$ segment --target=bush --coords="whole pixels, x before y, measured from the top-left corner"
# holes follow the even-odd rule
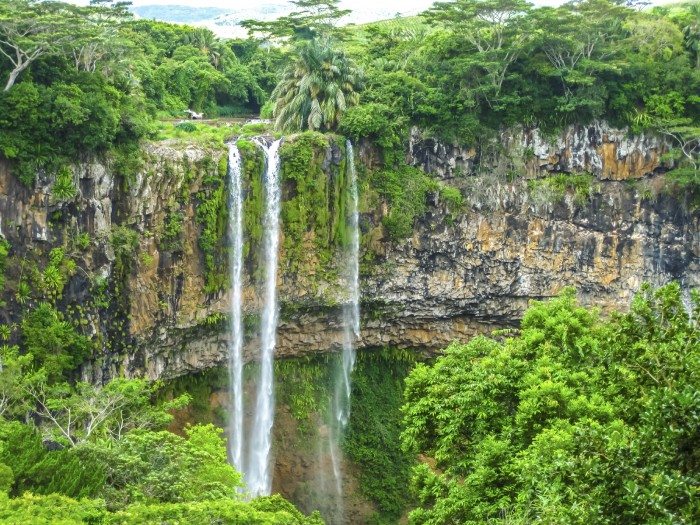
[[[195,123],[191,122],[181,122],[175,125],[175,129],[188,133],[192,133],[197,131],[198,129],[197,125]]]
[[[562,202],[568,194],[572,194],[574,203],[578,205],[584,205],[590,201],[594,188],[593,184],[596,178],[593,175],[586,173],[580,174],[559,174],[540,179],[536,179],[528,181],[528,188],[535,202],[544,204]]]
[[[121,276],[129,275],[134,260],[138,250],[139,242],[139,233],[127,226],[120,225],[112,228],[110,239],[110,243],[115,255],[116,263],[115,265],[118,272]]]
[[[370,103],[354,107],[348,109],[341,120],[340,131],[354,140],[369,139],[382,148],[385,163],[390,166],[400,161],[404,141],[408,134],[408,130],[402,118],[393,113],[388,106],[378,103]]]
[[[413,486],[421,504],[411,515],[411,523],[697,523],[700,513],[695,494],[700,478],[700,462],[695,444],[700,434],[700,329],[694,319],[700,309],[700,294],[693,294],[690,317],[677,283],[656,290],[644,286],[627,313],[602,321],[596,312],[579,306],[571,289],[550,302],[535,302],[524,316],[519,335],[502,340],[478,337],[465,344],[453,343],[433,365],[418,365],[406,380],[403,444],[406,450],[430,458],[414,470]]]
[[[182,237],[184,217],[183,213],[180,211],[175,211],[171,210],[166,219],[163,232],[159,243],[162,250],[174,252],[181,251],[183,244]]]
[[[397,169],[386,169],[374,172],[371,177],[372,184],[382,196],[387,199],[390,207],[389,214],[384,218],[383,223],[390,238],[396,240],[408,237],[412,234],[416,219],[424,214],[427,209],[427,196],[429,192],[437,191],[439,187],[437,182],[419,169],[405,165]]]
[[[5,272],[7,264],[7,260],[9,256],[10,249],[11,247],[9,242],[5,238],[0,238],[0,294],[4,290],[5,280]]]
[[[445,203],[449,211],[454,212],[458,211],[462,207],[463,203],[463,197],[459,189],[457,188],[445,185],[440,185],[439,190],[439,194],[441,198]]]
[[[89,338],[78,333],[75,327],[64,318],[63,314],[47,303],[40,303],[37,307],[26,314],[22,320],[21,325],[22,338],[25,350],[32,355],[35,368],[44,367],[50,379],[59,379],[64,374],[75,369],[89,354],[93,346]]]
[[[0,463],[0,498],[8,493],[12,486],[14,481],[14,475],[12,469],[7,465]]]
[[[59,170],[56,176],[55,181],[51,189],[52,195],[56,201],[67,201],[73,199],[77,194],[77,189],[74,183],[72,170],[66,166],[62,166]]]

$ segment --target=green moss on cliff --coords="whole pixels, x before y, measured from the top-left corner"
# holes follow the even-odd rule
[[[264,198],[264,186],[263,182],[265,165],[264,155],[260,148],[252,141],[245,139],[238,139],[237,144],[242,160],[243,169],[244,212],[243,225],[245,239],[244,250],[244,256],[248,262],[250,267],[258,271],[259,266],[256,247],[260,246],[263,232]]]
[[[181,251],[183,246],[183,241],[182,237],[184,217],[183,212],[173,206],[170,209],[166,217],[162,233],[160,237],[159,246],[161,250],[173,252]]]
[[[5,281],[5,272],[10,249],[10,244],[5,238],[0,238],[0,295],[4,291]],[[2,306],[2,301],[0,301],[0,306]]]
[[[282,218],[285,233],[284,248],[286,263],[291,270],[298,271],[309,261],[309,253],[313,253],[320,275],[328,276],[333,257],[339,247],[347,246],[348,203],[349,193],[346,166],[344,140],[332,135],[325,135],[315,132],[306,132],[289,138],[282,146],[281,151],[283,195]]]
[[[319,257],[329,246],[328,224],[329,220],[329,206],[327,176],[323,169],[323,163],[328,142],[325,136],[319,133],[308,132],[293,137],[282,145],[280,152],[283,190],[282,217],[284,228],[284,251],[287,263],[292,270],[298,270],[304,256],[310,250],[314,250]]]
[[[198,423],[212,423],[222,427],[226,426],[227,412],[223,406],[213,401],[213,396],[217,391],[226,390],[228,383],[228,373],[225,367],[217,367],[198,373],[179,377],[168,382],[159,395],[159,400],[172,399],[187,393],[191,396],[190,405],[176,412],[176,417],[170,429],[181,432],[186,425],[193,422]]]
[[[395,169],[385,169],[373,172],[371,176],[371,183],[379,193],[389,203],[389,214],[382,220],[390,238],[395,240],[408,237],[412,234],[416,219],[423,215],[427,209],[427,193],[438,190],[438,185],[436,181],[417,168],[405,165]]]
[[[312,437],[320,421],[324,420],[328,406],[327,401],[331,391],[330,386],[329,362],[333,357],[330,353],[310,358],[279,360],[275,361],[275,377],[278,402],[289,407],[289,411],[296,421],[298,426],[298,445],[303,447],[313,443],[308,438]]]
[[[572,194],[575,205],[583,205],[589,202],[595,189],[594,185],[596,178],[592,174],[586,173],[580,173],[578,174],[559,174],[538,179],[528,180],[528,189],[533,200],[537,203],[555,203],[564,201],[567,195]]]
[[[228,263],[227,244],[225,240],[228,221],[228,203],[226,186],[227,166],[226,156],[222,156],[217,164],[211,157],[206,157],[195,166],[197,170],[203,173],[201,190],[197,193],[196,220],[200,227],[199,246],[202,252],[204,262],[205,282],[205,293],[215,293],[225,288],[228,284]]]
[[[401,450],[400,435],[402,428],[401,407],[403,403],[404,380],[416,362],[415,354],[407,351],[386,349],[378,352],[359,352],[352,382],[352,406],[350,419],[343,441],[343,449],[346,455],[358,468],[361,492],[377,506],[378,512],[372,521],[377,524],[396,523],[409,505],[407,489],[410,480],[412,457]]]

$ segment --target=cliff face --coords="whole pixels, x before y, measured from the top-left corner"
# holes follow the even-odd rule
[[[363,199],[377,204],[362,210],[362,278],[363,326],[360,347],[394,346],[432,351],[443,347],[451,341],[517,322],[529,300],[550,297],[566,286],[575,286],[585,302],[606,308],[625,307],[642,282],[663,283],[676,278],[688,289],[700,285],[700,217],[664,191],[664,170],[660,158],[668,146],[654,137],[629,138],[621,132],[600,124],[567,129],[561,136],[546,140],[536,131],[519,130],[504,135],[498,154],[438,143],[413,132],[408,160],[461,191],[467,203],[459,213],[449,213],[437,195],[432,196],[427,214],[419,219],[411,239],[389,243],[380,224],[387,207],[376,199]],[[212,367],[227,361],[227,287],[208,291],[211,269],[203,252],[202,231],[215,228],[223,239],[221,224],[208,224],[199,209],[221,197],[213,182],[225,180],[225,151],[170,143],[148,145],[142,167],[128,177],[118,174],[109,162],[95,162],[73,170],[78,195],[68,202],[53,202],[51,181],[40,179],[33,192],[21,186],[4,167],[0,170],[0,227],[12,246],[1,323],[18,322],[20,307],[15,295],[29,260],[40,272],[52,247],[63,246],[80,267],[69,278],[59,303],[62,308],[80,304],[98,348],[92,365],[85,368],[84,377],[99,381],[120,371],[129,375],[171,377]],[[297,261],[283,251],[278,283],[281,308],[277,353],[280,357],[327,351],[339,347],[341,336],[339,305],[344,300],[342,282],[313,255],[313,231],[302,232],[306,253]],[[244,301],[246,317],[246,353],[251,359],[257,351],[257,281],[249,264]],[[320,149],[323,171],[330,179],[342,171],[342,150],[331,143]],[[125,254],[115,241],[115,225],[135,233],[136,243]],[[577,178],[577,188],[548,184],[553,172]],[[77,248],[76,237],[87,232],[90,245]],[[372,151],[361,147],[361,159],[369,164]],[[103,293],[107,302],[95,299]]]
[[[412,129],[409,146],[409,162],[442,179],[449,179],[493,169],[505,163],[530,178],[548,173],[562,172],[566,173],[587,172],[593,174],[600,180],[610,180],[614,181],[640,179],[662,169],[662,155],[669,151],[669,143],[655,135],[628,135],[627,131],[610,127],[606,122],[596,122],[587,126],[579,125],[569,126],[554,136],[545,136],[536,128],[516,128],[503,132],[491,150],[478,150],[472,147],[441,143],[429,137],[423,137],[418,129]]]

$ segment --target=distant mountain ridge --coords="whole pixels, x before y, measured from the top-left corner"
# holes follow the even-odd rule
[[[212,19],[225,14],[231,13],[231,10],[222,8],[212,7],[197,7],[182,5],[146,5],[132,7],[131,11],[139,17],[149,19],[155,19],[167,22],[182,23],[196,23]]]
[[[282,0],[269,0],[261,3],[255,3],[246,7],[240,7],[236,6],[229,9],[209,6],[196,7],[176,4],[134,6],[130,10],[140,18],[153,19],[168,22],[189,24],[207,27],[221,37],[244,37],[247,31],[240,26],[240,21],[248,19],[273,20],[292,11],[289,2]],[[391,18],[397,15],[415,15],[421,10],[414,8],[400,8],[396,9],[378,8],[363,8],[353,12],[345,19],[345,23],[364,23]]]

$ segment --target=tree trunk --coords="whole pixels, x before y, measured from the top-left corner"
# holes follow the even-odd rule
[[[5,92],[9,91],[9,89],[11,89],[20,73],[26,67],[18,67],[13,70],[10,74],[6,85],[4,89]]]

